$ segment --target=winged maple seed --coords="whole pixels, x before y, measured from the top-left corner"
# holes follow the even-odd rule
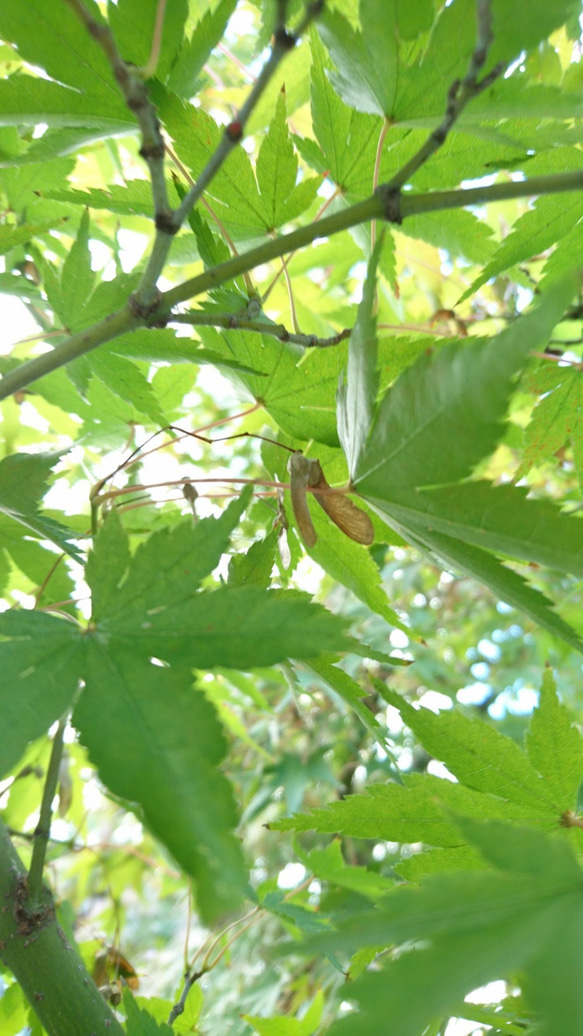
[[[364,545],[370,545],[374,540],[374,530],[370,517],[343,494],[332,492],[318,460],[305,457],[301,451],[295,451],[290,457],[288,464],[292,505],[294,513],[302,538],[308,547],[313,547],[317,541],[317,536],[307,504],[307,488],[311,488],[318,503],[338,528],[347,536],[353,540]]]

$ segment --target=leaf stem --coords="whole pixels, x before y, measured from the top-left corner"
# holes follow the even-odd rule
[[[382,151],[387,134],[390,127],[390,120],[385,116],[379,137],[377,145],[373,175],[373,181],[372,185],[373,193],[377,189],[379,181],[381,160],[382,158]],[[376,243],[376,231],[377,223],[375,219],[371,223],[371,252],[373,251]]]
[[[165,13],[167,0],[158,0],[155,23],[152,40],[151,51],[146,65],[140,70],[143,78],[147,79],[153,76],[157,67],[160,55]]]

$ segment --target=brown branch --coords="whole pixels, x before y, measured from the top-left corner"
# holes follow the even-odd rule
[[[164,172],[164,144],[155,108],[150,102],[145,84],[139,73],[123,61],[117,49],[113,35],[107,23],[96,21],[89,13],[81,0],[67,0],[86,28],[88,32],[101,46],[110,64],[116,80],[128,107],[135,116],[142,135],[141,155],[145,160],[149,168],[153,197],[156,227],[166,226],[172,215],[167,196]]]
[[[282,324],[274,324],[258,320],[251,320],[239,317],[235,314],[209,314],[197,311],[189,311],[184,313],[177,313],[170,317],[169,322],[197,326],[221,327],[225,329],[244,330],[269,335],[277,338],[281,341],[300,345],[306,348],[327,348],[338,344],[349,337],[352,329],[345,329],[333,336],[326,338],[320,338],[314,335],[291,332]]]

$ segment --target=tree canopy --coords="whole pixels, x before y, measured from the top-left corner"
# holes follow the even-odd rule
[[[572,1035],[583,1032],[580,782],[583,776],[581,579],[583,575],[580,261],[583,194],[580,0],[102,0],[4,0],[0,7],[0,306],[18,330],[0,355],[0,964],[0,1035],[227,1033],[231,1036],[461,1036],[466,1033]]]

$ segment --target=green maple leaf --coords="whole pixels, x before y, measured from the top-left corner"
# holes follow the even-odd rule
[[[191,520],[152,535],[132,557],[117,515],[108,515],[85,568],[93,599],[92,621],[88,630],[41,612],[7,612],[0,615],[0,659],[5,677],[2,707],[10,732],[0,748],[0,765],[6,770],[16,762],[29,740],[39,736],[74,703],[80,684],[84,685],[72,718],[102,778],[113,793],[134,804],[154,834],[168,847],[185,871],[196,878],[201,916],[210,921],[237,905],[246,891],[247,873],[238,841],[232,833],[237,820],[233,790],[218,768],[227,747],[214,706],[193,683],[192,668],[267,666],[291,656],[308,659],[352,647],[339,619],[310,602],[306,594],[266,590],[248,583],[211,590],[201,588],[226,550],[250,496],[249,489],[217,519],[208,517],[194,526]]]
[[[52,469],[60,459],[59,455],[25,454],[13,454],[0,461],[0,511],[39,538],[51,540],[62,550],[79,560],[80,556],[79,551],[70,541],[75,535],[58,522],[39,511],[39,503],[48,490],[47,478]]]
[[[367,1036],[371,1031],[380,1031],[389,1014],[393,1036],[417,1036],[432,1020],[449,1012],[469,991],[495,978],[524,973],[523,987],[528,1002],[540,1017],[540,1032],[547,1036],[566,1036],[578,1030],[583,1009],[581,986],[574,978],[581,963],[580,927],[583,919],[582,873],[569,846],[531,829],[512,826],[495,821],[486,823],[459,817],[455,820],[461,832],[496,870],[436,876],[425,881],[420,890],[402,886],[389,894],[376,909],[341,923],[335,932],[310,941],[310,951],[337,953],[359,947],[401,944],[404,950],[383,969],[362,974],[350,987],[350,997],[360,1009],[329,1029],[333,1035]]]
[[[548,607],[549,602],[517,573],[501,564],[494,553],[549,565],[578,575],[583,557],[583,524],[558,513],[551,505],[528,501],[522,490],[492,488],[488,483],[467,481],[477,463],[492,451],[500,437],[515,375],[520,371],[536,342],[545,343],[574,291],[571,278],[552,285],[538,307],[492,340],[446,344],[435,356],[423,355],[398,378],[375,407],[354,407],[365,385],[370,389],[376,350],[370,316],[373,294],[366,288],[349,351],[346,388],[341,387],[338,398],[338,423],[349,465],[352,485],[381,517],[401,536],[420,549],[436,554],[447,566],[475,576],[489,586],[500,598],[524,610],[530,616],[581,651],[583,645],[577,634]],[[368,318],[366,347],[355,338]]]

